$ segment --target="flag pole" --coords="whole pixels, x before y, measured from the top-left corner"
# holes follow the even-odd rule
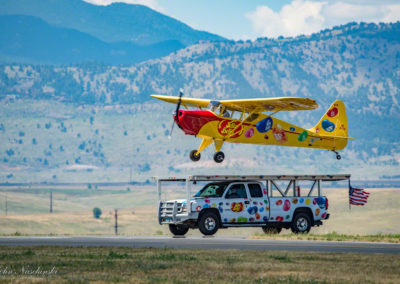
[[[349,179],[349,209],[351,212],[351,207],[350,196],[350,192],[351,188],[350,177]]]

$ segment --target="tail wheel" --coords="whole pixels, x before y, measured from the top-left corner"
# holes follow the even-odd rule
[[[275,227],[269,226],[264,226],[266,227],[262,227],[263,232],[267,234],[279,234],[282,230],[282,228]]]
[[[197,151],[198,150],[192,150],[190,153],[190,159],[195,162],[200,160],[201,156],[201,154],[200,153],[196,155]]]
[[[337,154],[336,156],[337,160],[341,160],[341,155]]]
[[[205,235],[213,235],[218,231],[219,227],[220,226],[218,217],[215,213],[211,212],[205,212],[201,217],[198,224],[199,230]]]
[[[294,218],[292,222],[291,227],[292,232],[296,234],[301,233],[307,233],[310,231],[311,227],[311,220],[308,214],[304,213],[298,213]]]
[[[220,163],[224,160],[225,156],[223,152],[221,151],[217,152],[214,155],[214,160],[216,163]]]
[[[180,225],[178,225],[170,224],[169,227],[170,232],[174,235],[184,235],[188,232],[189,228],[188,226]]]

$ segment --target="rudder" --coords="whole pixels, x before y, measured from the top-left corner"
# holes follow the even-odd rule
[[[324,136],[332,136],[344,138],[344,137],[348,137],[347,117],[344,103],[340,100],[336,100],[329,108],[327,111],[317,124],[313,128],[309,130]]]

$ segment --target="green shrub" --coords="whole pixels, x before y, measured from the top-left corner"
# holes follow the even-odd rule
[[[94,218],[99,219],[102,213],[101,209],[97,207],[96,206],[93,210],[93,212]]]

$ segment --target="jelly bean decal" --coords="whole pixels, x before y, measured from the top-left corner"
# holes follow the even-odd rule
[[[244,207],[244,204],[241,202],[235,203],[237,202],[233,202],[231,205],[231,209],[232,211],[237,213],[243,211]]]
[[[327,217],[327,213],[325,212],[320,216],[324,219]]]
[[[260,121],[256,124],[256,129],[261,133],[265,133],[269,131],[272,127],[273,123],[273,121],[271,117],[268,117]]]
[[[229,221],[232,223],[233,223],[237,220],[234,218],[233,218]]]
[[[247,210],[250,215],[252,215],[256,214],[258,210],[257,206],[253,206],[249,208],[247,209],[249,210]]]
[[[266,216],[264,216],[263,219],[264,222],[268,222],[268,217]]]
[[[236,220],[238,220],[238,222],[247,222],[248,219],[244,217],[240,217]]]
[[[270,209],[267,205],[266,210],[267,211],[271,210]]]
[[[209,208],[210,207],[209,204],[205,204],[204,203],[203,208]]]
[[[264,203],[267,204],[268,204],[268,200],[264,200]]]
[[[201,208],[201,206],[197,206],[196,208],[196,212],[197,210],[198,212],[201,211],[202,206]]]
[[[308,135],[307,131],[303,131],[302,133],[298,135],[298,141],[302,142],[306,140],[308,136]]]
[[[310,205],[311,201],[308,197],[305,201],[306,206],[307,205]]]
[[[322,125],[321,123],[323,129],[328,132],[333,132],[335,128],[335,124],[331,122],[327,119],[326,119],[322,121]]]
[[[317,199],[315,197],[313,200],[313,205],[316,205],[317,203]]]
[[[258,221],[261,217],[259,213],[256,213],[255,216]]]
[[[244,130],[240,121],[223,120],[219,123],[218,127],[218,131],[222,136],[226,136],[230,138],[236,138],[243,134],[243,130]]]
[[[266,136],[265,134],[264,139],[268,140],[269,138],[267,134]]]
[[[249,128],[245,133],[245,137],[247,138],[251,138],[254,134],[254,129],[253,128]]]
[[[206,199],[203,201],[206,203],[210,203],[210,200]]]
[[[260,213],[264,212],[264,207],[260,207],[259,210]]]
[[[255,201],[253,201],[253,204],[255,205],[259,204]]]
[[[265,188],[263,191],[264,194],[267,194],[267,192]]]
[[[284,212],[285,211],[289,211],[291,206],[291,204],[289,200],[285,200],[283,207]]]
[[[299,202],[302,203],[304,202],[304,198],[300,198]]]
[[[333,107],[333,108],[327,111],[327,115],[330,117],[335,117],[338,113],[338,109],[335,107]]]
[[[277,200],[275,204],[278,206],[282,205],[283,201],[282,203],[282,200]]]
[[[280,222],[284,220],[285,219],[281,216],[277,216],[276,219],[277,222]]]
[[[315,215],[318,216],[319,216],[320,212],[320,210],[318,207],[315,212]]]
[[[276,141],[283,144],[287,142],[287,137],[285,132],[279,124],[277,126],[272,128],[273,135]]]
[[[249,219],[250,222],[254,222],[255,220],[253,217]]]
[[[316,200],[317,203],[320,209],[326,209],[326,202],[325,198],[321,197],[318,197]]]
[[[224,222],[228,222],[228,219],[226,218],[224,218]]]
[[[223,209],[220,205],[218,208],[218,209],[220,213],[223,213]]]
[[[223,202],[221,202],[220,201],[219,206],[222,206],[223,204]]]
[[[214,202],[211,206],[211,208],[216,208],[217,206]]]
[[[298,203],[298,199],[297,198],[293,198],[292,201],[293,204],[297,204]]]
[[[290,127],[290,131],[293,131],[291,132],[295,131],[295,128],[294,127]]]
[[[285,218],[285,219],[289,219],[290,217],[290,215],[286,215]]]

